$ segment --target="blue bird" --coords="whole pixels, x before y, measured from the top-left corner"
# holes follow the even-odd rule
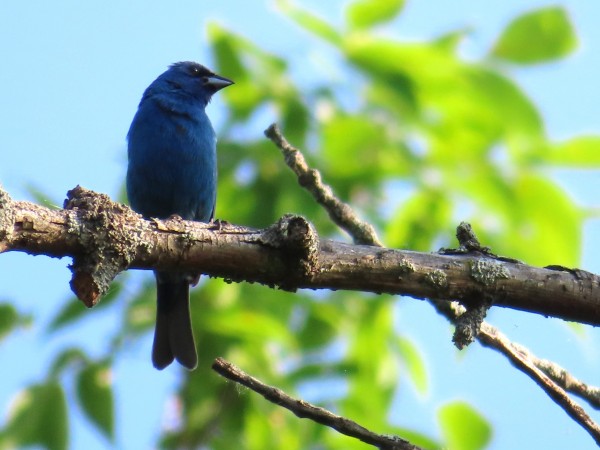
[[[216,199],[217,166],[216,153],[216,136],[205,110],[213,94],[234,82],[216,74],[196,62],[179,62],[172,65],[145,90],[128,133],[128,165],[126,185],[129,201],[132,208],[145,217],[164,219],[176,214],[186,220],[208,222],[213,219]],[[157,290],[157,313],[152,355],[153,366],[159,369],[165,368],[175,359],[182,365],[191,370],[197,366],[197,358],[189,310],[189,286],[198,280],[199,274],[174,271],[155,271]]]

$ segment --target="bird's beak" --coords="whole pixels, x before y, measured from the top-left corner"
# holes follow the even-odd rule
[[[211,87],[215,91],[217,91],[235,83],[231,80],[226,78],[218,75],[212,75],[207,77],[206,78],[205,85]]]

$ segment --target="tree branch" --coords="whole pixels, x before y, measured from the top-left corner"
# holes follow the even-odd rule
[[[592,386],[585,383],[573,376],[564,368],[552,361],[545,359],[538,358],[527,349],[522,346],[513,343],[519,350],[523,354],[529,359],[543,372],[564,390],[572,393],[587,401],[592,406],[596,409],[600,409],[600,388],[596,386]]]
[[[571,399],[554,377],[546,372],[548,366],[556,368],[555,364],[549,361],[543,362],[524,347],[510,341],[500,330],[483,321],[476,339],[484,346],[494,349],[503,355],[518,369],[528,376],[559,406],[577,423],[588,432],[598,445],[600,445],[600,428],[579,404]],[[432,302],[437,311],[452,322],[455,322],[466,313],[464,308],[456,303],[440,302]],[[576,385],[580,393],[590,393],[593,389],[580,382]],[[591,402],[593,397],[586,397]],[[564,374],[568,374],[563,368]]]
[[[362,244],[383,247],[377,236],[374,227],[367,222],[362,221],[350,206],[337,198],[333,193],[331,187],[323,183],[319,171],[309,168],[303,155],[299,150],[291,145],[280,132],[279,127],[273,123],[264,133],[282,152],[286,163],[297,176],[299,184],[311,193],[317,202],[325,208],[333,222],[351,235],[356,244]]]
[[[569,416],[583,427],[593,438],[598,443],[600,428],[577,403],[572,401],[564,391],[568,390],[582,397],[595,407],[599,406],[600,389],[589,386],[573,377],[564,369],[551,361],[539,359],[523,346],[511,342],[500,331],[482,320],[495,299],[485,295],[473,302],[468,309],[455,302],[444,302],[429,298],[432,305],[451,322],[456,326],[454,341],[460,349],[476,338],[485,346],[493,348],[505,356],[519,369],[535,381]],[[332,197],[329,202],[319,202],[333,217],[340,214],[335,212],[341,202],[335,197],[330,187],[323,185],[318,171],[308,168],[300,151],[289,144],[281,134],[277,126],[273,124],[265,132],[284,154],[286,162],[299,178],[299,184],[306,186],[300,179],[303,173],[317,173],[312,178],[317,181],[307,188],[317,200],[322,197]],[[442,254],[482,254],[497,260],[518,264],[523,264],[515,259],[495,256],[488,247],[482,247],[470,225],[462,222],[457,229],[457,237],[461,247],[456,250],[442,250]],[[356,214],[344,214],[345,221],[340,226],[356,238],[360,240],[361,234],[355,235],[355,230],[362,230],[362,224]],[[484,265],[474,266],[473,278],[483,281],[489,278],[490,273]],[[578,270],[565,269],[559,266],[552,266],[547,269],[567,270],[580,279],[589,279],[591,274]],[[380,242],[372,229],[372,242]],[[296,168],[296,160],[301,161],[301,171]],[[593,276],[592,286],[598,282],[597,276]],[[289,157],[287,153],[292,153],[294,158]]]
[[[600,445],[600,428],[579,404],[571,399],[563,389],[559,387],[556,383],[535,365],[528,356],[528,352],[523,354],[518,347],[513,344],[500,332],[496,329],[484,323],[479,338],[480,342],[485,346],[491,347],[501,351],[511,362],[511,363],[524,372],[538,384],[542,390],[560,406],[570,417],[587,431],[595,441],[597,445]]]
[[[53,210],[27,202],[12,201],[5,192],[0,191],[0,251],[18,251],[55,257],[74,257],[72,289],[89,307],[94,305],[118,271],[126,269],[169,269],[192,270],[234,281],[257,282],[290,290],[299,288],[345,290],[397,294],[448,301],[457,300],[467,304],[482,297],[493,299],[493,305],[517,309],[594,325],[600,325],[600,300],[599,277],[583,271],[543,269],[475,253],[449,255],[377,248],[372,246],[354,245],[319,238],[310,223],[298,216],[285,216],[269,228],[260,230],[239,226],[206,224],[173,218],[166,220],[145,220],[125,206],[113,202],[106,196],[78,187],[70,191],[63,210]]]
[[[306,418],[326,426],[333,428],[342,434],[355,438],[384,450],[419,450],[420,448],[397,436],[383,435],[372,432],[353,421],[344,417],[336,415],[325,409],[311,404],[303,400],[295,399],[279,389],[265,384],[259,380],[247,374],[234,365],[221,358],[216,358],[212,366],[215,371],[224,377],[242,385],[260,394],[267,400],[291,411],[300,418]]]

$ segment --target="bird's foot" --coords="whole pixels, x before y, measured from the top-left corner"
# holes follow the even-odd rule
[[[225,227],[231,224],[230,223],[230,222],[220,219],[212,219],[209,223],[212,229],[219,231],[220,231]]]

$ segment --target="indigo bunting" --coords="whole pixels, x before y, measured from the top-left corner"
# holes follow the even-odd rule
[[[196,62],[179,62],[172,65],[145,90],[128,133],[128,165],[126,187],[131,207],[145,217],[164,219],[176,214],[184,219],[207,222],[213,219],[216,197],[217,166],[216,155],[216,135],[204,110],[214,93],[234,83],[230,80],[216,74]],[[175,359],[191,371],[198,364],[189,310],[189,285],[197,282],[199,274],[171,271],[155,271],[157,291],[157,313],[152,355],[153,366],[162,370]]]

